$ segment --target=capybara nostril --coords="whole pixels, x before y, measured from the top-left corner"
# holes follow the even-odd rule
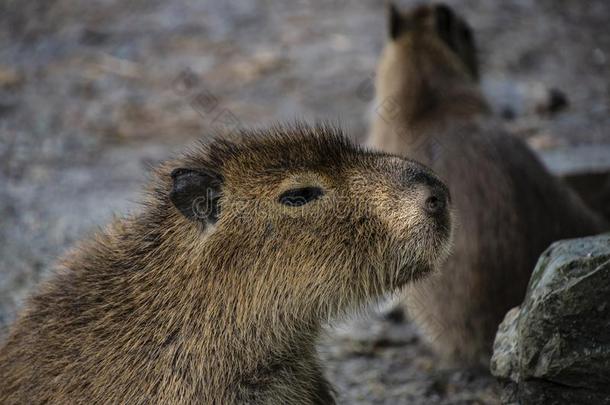
[[[427,213],[431,215],[437,215],[441,214],[446,211],[448,197],[446,192],[439,188],[435,188],[430,190],[430,194],[425,198],[424,204],[424,208]]]
[[[442,209],[443,205],[444,205],[440,199],[435,196],[430,196],[426,201],[426,210],[431,213],[435,213],[440,209]]]

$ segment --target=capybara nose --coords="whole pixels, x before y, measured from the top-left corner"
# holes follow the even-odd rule
[[[442,215],[447,212],[447,208],[449,201],[449,194],[446,188],[442,186],[438,185],[434,185],[429,187],[423,199],[423,207],[425,211],[429,214],[435,216]]]

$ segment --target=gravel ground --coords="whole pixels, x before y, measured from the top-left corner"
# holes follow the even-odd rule
[[[12,320],[25,295],[47,273],[55,258],[75,241],[108,221],[112,214],[137,209],[136,200],[148,167],[197,138],[242,125],[261,125],[275,120],[328,119],[339,122],[355,140],[362,140],[366,132],[375,63],[384,39],[384,7],[380,1],[314,0],[232,0],[121,1],[115,0],[6,0],[0,3],[0,256],[0,329]],[[610,32],[608,26],[610,3],[603,0],[517,0],[513,1],[447,0],[471,21],[479,40],[484,68],[483,87],[508,126],[539,150],[610,142]],[[330,331],[320,349],[343,403],[434,404],[497,403],[497,388],[492,379],[477,371],[444,369],[422,343],[409,320],[396,321],[375,313]],[[553,112],[550,94],[564,93],[569,104],[561,112]]]

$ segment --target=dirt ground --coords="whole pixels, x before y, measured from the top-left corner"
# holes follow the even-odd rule
[[[4,0],[0,6],[0,329],[12,320],[25,295],[46,275],[59,253],[114,215],[138,209],[135,203],[149,167],[195,139],[240,126],[264,125],[277,120],[331,120],[340,123],[358,142],[365,136],[372,97],[372,78],[377,57],[385,39],[383,1],[311,0],[203,0],[145,1],[91,0]],[[604,0],[518,0],[510,1],[456,0],[447,2],[468,18],[477,34],[483,63],[483,88],[508,126],[538,150],[610,142],[610,3]],[[475,371],[444,369],[424,345],[411,323],[373,314],[331,331],[319,348],[343,404],[497,404],[497,387],[491,378]],[[556,104],[558,94],[566,95],[567,107]],[[415,2],[401,1],[405,8]]]

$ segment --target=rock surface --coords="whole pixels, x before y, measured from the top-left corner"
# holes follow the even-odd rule
[[[513,404],[610,404],[610,233],[599,236],[556,242],[542,255],[531,278],[526,297],[521,307],[509,311],[499,329],[494,346],[494,353],[491,364],[492,373],[500,380],[504,388],[503,402]]]

